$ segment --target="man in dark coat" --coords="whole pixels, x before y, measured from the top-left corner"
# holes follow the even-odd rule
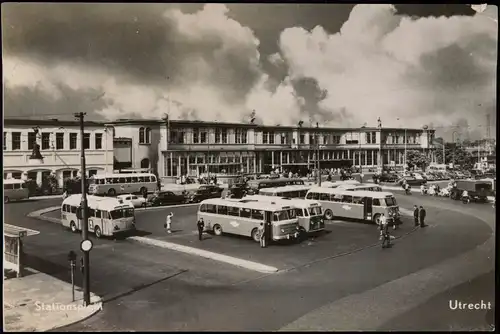
[[[414,213],[413,211],[414,218],[414,222],[416,227],[419,226],[419,209],[417,205],[414,205]]]
[[[420,206],[419,214],[420,226],[420,227],[424,227],[427,225],[425,224],[426,210],[422,207],[424,206]]]
[[[202,241],[202,237],[203,231],[205,227],[205,225],[203,219],[204,218],[200,218],[197,223],[197,227],[198,231],[199,241]]]

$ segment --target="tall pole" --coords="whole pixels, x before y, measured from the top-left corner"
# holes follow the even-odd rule
[[[442,141],[443,147],[442,145],[443,153],[443,160],[442,158],[443,164],[446,164],[445,155],[445,140],[443,136]]]
[[[404,146],[405,144],[404,149],[404,167],[406,170],[407,162],[407,130],[405,127],[404,132]]]
[[[361,155],[361,128],[359,131],[358,139],[358,143],[359,155],[358,153],[359,159],[360,180],[362,184],[363,183],[363,179],[361,175],[363,174],[362,170]]]
[[[86,186],[86,178],[85,174],[86,166],[85,158],[84,135],[84,119],[85,113],[81,112],[74,115],[79,119],[80,124],[81,154],[81,189],[82,195],[81,200],[82,232],[82,242],[88,240],[88,217]],[[84,272],[83,287],[83,297],[85,306],[90,305],[90,279],[89,256],[89,251],[83,251],[82,249],[83,253],[83,268]]]
[[[321,186],[321,177],[320,162],[319,157],[320,151],[319,134],[319,130],[317,130],[316,137],[317,150],[316,154],[317,162],[318,183],[318,186]],[[316,128],[319,129],[319,123],[316,123]]]
[[[108,144],[107,146],[108,138],[108,127],[105,127],[104,132],[105,130],[105,174],[109,173],[108,172]]]

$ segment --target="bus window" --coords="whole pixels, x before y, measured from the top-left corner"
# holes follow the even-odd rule
[[[393,206],[397,205],[396,200],[395,198],[391,197],[386,197],[385,199],[387,207],[388,206]]]
[[[5,190],[9,190],[14,189],[13,184],[4,184],[4,188]]]
[[[277,193],[273,196],[285,197],[287,195],[285,193],[281,192]]]
[[[380,206],[380,200],[377,198],[373,198],[372,203],[373,206]]]
[[[138,178],[136,177],[132,177],[131,180],[132,183],[137,183],[138,182]]]
[[[289,211],[288,209],[288,213],[289,219],[293,219],[296,218],[297,214],[296,216],[296,211],[298,211],[294,209],[290,209]]]
[[[206,204],[202,204],[201,206],[200,204],[199,212],[207,212],[206,209],[207,211],[207,206]]]
[[[251,214],[251,218],[253,219],[260,220],[262,221],[264,218],[264,214],[262,210],[257,210],[253,209]]]
[[[237,207],[227,207],[227,211],[229,216],[237,216],[241,215],[239,213],[240,209]]]
[[[157,182],[156,176],[152,176],[150,177],[151,181],[152,182]]]
[[[240,211],[240,217],[246,218],[250,218],[251,216],[251,209],[242,208]]]
[[[345,203],[352,203],[352,196],[348,195],[346,195],[342,197],[342,202]]]
[[[138,177],[138,182],[145,182],[145,181],[144,177],[140,176],[142,177]]]
[[[77,211],[77,207],[73,206],[71,206],[71,213],[75,213],[75,215]]]
[[[333,202],[342,202],[342,195],[337,194],[333,195],[332,193],[331,200]]]
[[[126,178],[124,177],[120,177],[119,179],[119,183],[126,183]]]
[[[274,212],[273,215],[273,221],[280,221],[287,220],[288,218],[288,214],[286,210],[284,210],[282,211]]]
[[[359,197],[355,196],[357,197],[353,197],[352,203],[355,204],[363,204],[362,197]]]
[[[304,209],[304,215],[305,217],[309,217],[309,214],[307,209]]]
[[[95,217],[98,218],[102,218],[101,210],[96,209],[95,212]]]
[[[125,178],[126,182],[127,183],[131,183],[131,177],[127,177]]]
[[[210,204],[206,204],[202,206],[203,207],[201,208],[205,210],[201,212],[213,213],[217,213],[216,209],[217,209],[216,205]]]
[[[115,177],[114,179],[113,177],[113,183],[115,184],[119,183],[119,178]]]
[[[313,207],[309,208],[309,212],[311,216],[317,215],[321,215],[322,213],[321,207],[317,206],[315,207]]]
[[[144,178],[144,182],[151,182],[151,178],[149,176],[145,176]]]
[[[217,213],[221,215],[226,215],[228,214],[228,210],[227,206],[217,206]]]
[[[324,201],[330,201],[330,194],[326,193],[322,193],[320,194],[319,195],[319,200]]]
[[[132,209],[117,209],[119,210],[114,210],[110,212],[111,217],[113,220],[118,219],[132,217],[134,216],[134,210]]]
[[[305,216],[304,215],[303,209],[296,209],[296,216],[301,217]]]

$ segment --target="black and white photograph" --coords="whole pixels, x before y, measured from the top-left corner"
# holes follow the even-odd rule
[[[3,329],[8,332],[255,331],[495,331],[496,173],[498,7],[490,4],[262,3],[75,3],[11,2],[2,4],[4,282]]]

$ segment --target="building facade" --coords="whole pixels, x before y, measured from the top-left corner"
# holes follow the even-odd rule
[[[79,122],[48,120],[4,119],[3,146],[3,164],[4,178],[32,179],[41,184],[44,177],[55,175],[61,187],[64,179],[80,175],[81,160],[80,155],[81,141]],[[86,122],[84,140],[86,156],[86,175],[92,175],[99,172],[111,172],[113,167],[113,139],[106,129],[105,123]],[[31,158],[35,141],[39,146],[43,160],[34,162]]]

